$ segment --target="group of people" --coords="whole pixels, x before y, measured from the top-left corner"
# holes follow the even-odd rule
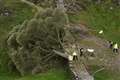
[[[116,42],[110,41],[109,42],[109,48],[113,50],[114,53],[118,53],[119,51],[118,52],[119,49],[118,44]],[[103,34],[103,30],[101,30],[100,29],[99,34]]]
[[[94,51],[95,53],[95,50],[91,48],[86,49],[82,48],[79,49],[80,54],[78,54],[74,51],[72,55],[69,55],[69,59],[70,61],[75,60],[79,59],[78,58],[78,56],[85,56],[87,52],[90,56],[94,57],[92,56],[95,56]],[[118,52],[119,54],[119,48],[117,43],[112,41],[109,41],[109,48],[112,49],[113,52],[117,54]],[[105,31],[101,30],[100,29],[99,34],[103,34],[103,32]]]
[[[78,60],[79,56],[86,56],[86,52],[87,53],[89,53],[87,55],[89,55],[93,57],[95,56],[95,50],[91,48],[86,49],[82,48],[80,48],[78,53],[74,51],[71,56],[70,54],[68,57],[71,69],[73,67],[72,62],[73,61]],[[113,52],[115,53],[119,53],[119,48],[117,43],[112,41],[109,41],[109,48],[112,49]],[[103,30],[101,30],[100,29],[99,34],[103,34]],[[79,78],[76,74],[75,76],[76,80],[79,80]],[[72,47],[75,48],[75,47],[76,46]],[[79,53],[80,53],[80,54],[79,55]]]
[[[109,41],[109,48],[113,50],[114,53],[119,53],[119,48],[117,43],[112,41]],[[100,29],[99,34],[103,34],[103,32],[105,31],[101,30]]]
[[[73,70],[74,66],[72,63],[73,61],[78,60],[79,56],[84,56],[86,51],[87,54],[87,52],[91,55],[89,56],[94,56],[94,49],[88,49],[80,48],[79,50],[80,54],[78,54],[78,53],[74,51],[75,52],[71,53],[73,54],[68,56],[69,61],[69,65],[70,69],[74,72],[73,73],[75,77],[74,76],[75,80],[81,80],[80,77],[76,74],[77,73],[72,70],[72,68]]]
[[[87,48],[89,49],[80,48],[79,51],[80,49],[80,54],[79,54],[74,51],[72,55],[69,55],[69,61],[78,60],[78,56],[85,56],[85,53],[89,53],[87,54],[93,57],[94,57],[95,53],[94,55],[95,50],[93,49]]]

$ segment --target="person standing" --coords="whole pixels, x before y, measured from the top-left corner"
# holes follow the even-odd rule
[[[74,66],[73,67],[72,61],[73,63],[73,57],[74,56],[70,55],[68,57],[69,62],[69,66],[71,70],[72,70]]]
[[[84,52],[84,49],[82,48],[80,48],[80,56],[83,56]]]
[[[109,48],[112,49],[114,44],[114,42],[113,41],[109,41]]]
[[[76,52],[74,51],[72,55],[73,55],[73,60],[78,60],[78,57]]]
[[[113,46],[113,51],[114,53],[118,53],[118,44],[116,42]]]
[[[80,80],[79,76],[77,74],[75,77],[75,80]]]
[[[68,58],[69,61],[73,61],[73,56],[71,55],[69,55]]]

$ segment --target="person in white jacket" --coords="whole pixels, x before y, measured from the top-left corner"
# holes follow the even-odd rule
[[[73,63],[73,56],[72,55],[68,55],[69,65],[70,69],[72,70],[74,66],[73,67],[72,61]]]
[[[78,56],[76,52],[74,51],[72,55],[73,55],[73,60],[78,60]]]
[[[118,53],[118,44],[116,42],[113,46],[113,51],[114,53]]]
[[[87,52],[91,53],[90,54],[90,56],[94,56],[94,49],[87,49]]]
[[[71,55],[69,55],[68,58],[69,61],[73,61],[73,56]]]

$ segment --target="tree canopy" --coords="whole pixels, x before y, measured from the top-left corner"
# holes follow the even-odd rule
[[[46,68],[50,67],[51,61],[52,63],[53,64],[60,63],[54,60],[59,58],[54,58],[57,56],[53,54],[53,49],[58,50],[62,50],[62,48],[61,43],[63,38],[65,34],[64,27],[65,29],[65,25],[67,25],[67,21],[66,14],[61,11],[62,10],[56,9],[52,9],[50,8],[37,13],[34,17],[33,19],[24,21],[23,24],[15,26],[11,32],[10,31],[9,37],[7,41],[9,49],[10,50],[9,55],[13,62],[16,67],[21,74],[23,75],[27,73],[29,73],[33,74],[40,71],[45,70],[46,70]],[[54,56],[55,57],[50,57],[50,56]],[[53,58],[53,62],[52,60]],[[51,66],[53,66],[52,64]]]

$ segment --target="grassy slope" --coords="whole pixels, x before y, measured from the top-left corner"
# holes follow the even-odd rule
[[[9,74],[5,75],[1,74],[3,75],[0,74],[0,80],[70,80],[71,79],[67,71],[62,69],[58,70],[54,69],[55,70],[51,70],[45,73],[34,75],[29,75],[21,77],[18,75],[14,73],[15,74]]]
[[[4,34],[8,33],[9,30],[14,26],[23,22],[23,20],[31,18],[31,17],[33,13],[32,9],[30,9],[32,8],[24,4],[17,0],[4,0],[5,6],[7,7],[12,11],[12,15],[8,17],[4,16],[0,16],[0,37],[3,38],[7,35]],[[3,40],[2,38],[0,41]]]
[[[8,65],[7,65],[8,63],[7,62],[9,59],[7,55],[7,50],[5,46],[4,47],[5,40],[7,37],[7,35],[12,28],[13,27],[16,25],[20,24],[21,23],[26,19],[30,19],[32,16],[34,12],[33,13],[32,8],[24,4],[17,0],[4,0],[4,6],[5,6],[11,10],[12,10],[12,15],[7,17],[5,16],[0,16],[0,80],[13,80],[14,77],[18,75],[14,73],[10,73],[8,69]]]
[[[100,5],[92,5],[86,10],[88,11],[83,11],[78,15],[70,16],[72,22],[76,22],[80,23],[79,22],[87,25],[95,31],[96,34],[99,30],[103,29],[101,30],[104,30],[104,35],[101,36],[105,38],[106,38],[106,39],[114,41],[120,43],[119,41],[120,39],[120,34],[119,36],[120,30],[120,10],[119,8],[115,8],[112,10],[110,10],[108,6]]]
[[[4,0],[5,5],[4,6],[8,8],[12,11],[12,15],[7,17],[5,16],[0,16],[0,64],[1,62],[0,67],[4,67],[3,68],[3,70],[5,66],[2,64],[6,64],[7,58],[8,60],[7,55],[5,55],[7,52],[6,48],[3,47],[5,42],[5,38],[6,39],[9,32],[12,28],[13,27],[16,25],[20,24],[21,23],[26,19],[30,19],[32,17],[33,13],[32,8],[24,4],[17,0]],[[2,68],[0,68],[1,71]]]
[[[64,71],[62,70],[64,69],[59,69],[61,70],[50,70],[49,72],[45,73],[32,76],[27,76],[16,80],[39,80],[37,79],[42,80],[70,80],[70,78],[68,72]]]
[[[81,23],[85,25],[89,26],[89,28],[93,30],[92,32],[99,36],[108,40],[111,40],[115,42],[118,42],[120,46],[120,34],[119,36],[120,30],[120,10],[119,8],[115,8],[112,10],[109,9],[110,4],[109,6],[101,5],[91,5],[91,7],[90,5],[86,11],[82,11],[80,14],[76,15],[71,15],[69,16],[71,21],[71,22],[76,23]],[[116,72],[112,72],[105,70],[104,70],[100,72],[95,75],[95,80],[120,80],[120,74]],[[99,30],[104,30],[104,34],[102,35],[98,35]],[[96,70],[94,67],[93,70]]]

